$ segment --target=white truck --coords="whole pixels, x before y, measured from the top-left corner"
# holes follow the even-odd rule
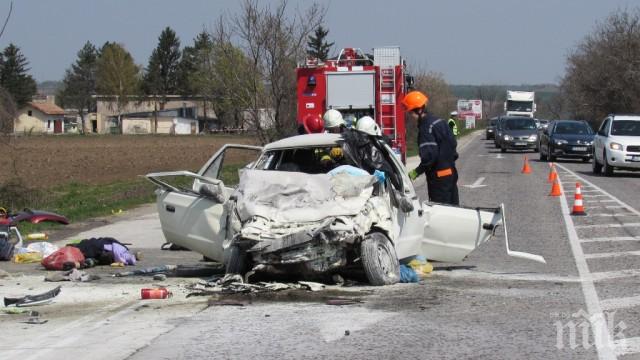
[[[504,106],[505,116],[524,116],[533,118],[536,110],[535,97],[535,92],[521,91],[517,91],[507,90],[506,103],[505,101]]]

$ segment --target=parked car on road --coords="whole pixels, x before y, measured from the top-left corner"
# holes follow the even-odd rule
[[[517,116],[513,116],[511,117],[502,117],[499,122],[499,129],[498,134],[501,136],[498,142],[502,152],[506,152],[508,150],[531,150],[538,151],[538,143],[537,126],[535,121],[533,118]]]
[[[586,121],[569,120],[557,120],[551,122],[547,129],[545,129],[540,133],[539,148],[540,160],[544,160],[554,161],[558,158],[579,158],[586,162],[590,161],[592,154],[592,146],[594,137],[594,133],[590,126]]]
[[[487,126],[485,130],[485,139],[488,140],[495,139],[495,135],[497,120],[498,122],[498,117],[495,117],[488,120]]]
[[[614,173],[614,169],[635,170],[640,170],[640,115],[609,115],[602,123],[594,138],[593,155],[593,173],[597,174],[602,173],[606,176],[610,176]]]
[[[147,174],[147,178],[158,186],[157,206],[163,233],[167,241],[201,253],[211,259],[226,264],[228,273],[244,273],[250,271],[278,274],[286,273],[309,278],[323,277],[353,267],[362,269],[372,285],[390,284],[399,281],[399,260],[421,254],[429,259],[450,262],[461,261],[472,251],[490,238],[497,225],[504,222],[502,208],[480,209],[421,202],[403,165],[390,147],[380,139],[368,140],[360,138],[356,147],[352,136],[335,134],[309,134],[283,139],[260,148],[243,145],[226,145],[212,156],[197,174],[184,171]],[[508,255],[544,262],[542,257],[508,250]],[[328,171],[326,160],[336,159],[334,155],[341,155],[334,168]],[[371,165],[381,169],[384,176],[372,176]],[[257,156],[246,155],[247,151],[261,150]],[[174,181],[176,177],[183,177],[183,181]],[[362,156],[370,152],[377,156]]]

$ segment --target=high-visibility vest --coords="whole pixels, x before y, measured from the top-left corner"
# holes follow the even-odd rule
[[[457,124],[455,120],[451,118],[448,119],[448,124],[449,126],[452,130],[454,136],[458,136],[458,129]]]

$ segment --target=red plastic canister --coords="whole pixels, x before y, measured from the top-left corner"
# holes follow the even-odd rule
[[[165,288],[145,288],[141,289],[141,299],[165,299],[171,296],[171,292],[170,292]]]

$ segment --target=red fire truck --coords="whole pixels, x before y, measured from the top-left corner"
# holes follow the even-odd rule
[[[305,125],[321,119],[326,110],[335,109],[340,111],[348,126],[361,117],[367,115],[375,119],[385,135],[391,139],[393,149],[406,161],[406,138],[404,113],[401,102],[405,93],[413,81],[412,77],[406,75],[406,65],[402,58],[398,47],[373,48],[373,55],[366,54],[359,49],[349,48],[342,49],[336,58],[322,62],[312,58],[296,69],[297,81],[297,120],[299,128],[303,133]]]

